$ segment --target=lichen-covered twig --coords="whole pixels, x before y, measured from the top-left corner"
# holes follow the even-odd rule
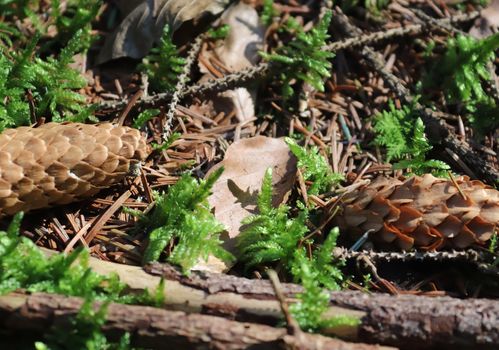
[[[405,252],[383,251],[364,250],[360,251],[351,251],[342,247],[336,247],[333,253],[335,258],[349,260],[354,260],[361,256],[366,256],[375,263],[384,262],[391,262],[395,263],[402,262],[461,262],[476,266],[482,272],[499,276],[499,269],[492,265],[495,259],[495,255],[485,250],[481,251],[473,249],[464,250],[438,251],[415,251]]]
[[[171,135],[173,118],[174,118],[177,105],[179,102],[182,95],[182,92],[185,88],[190,76],[192,67],[198,54],[205,36],[201,35],[196,38],[190,49],[188,54],[184,65],[183,70],[178,79],[173,95],[171,96],[171,100],[168,106],[168,110],[166,114],[166,119],[164,125],[164,139],[167,140]]]
[[[267,62],[263,62],[258,65],[227,75],[223,78],[210,80],[204,83],[193,85],[181,91],[177,94],[180,99],[186,96],[202,94],[208,92],[218,92],[222,91],[246,84],[257,79],[268,76],[277,65]],[[363,46],[369,44],[373,44],[383,40],[387,40],[407,35],[416,35],[426,30],[431,26],[422,24],[416,24],[408,26],[382,31],[354,36],[341,41],[331,43],[322,49],[332,51],[336,51]],[[160,93],[143,98],[137,105],[137,107],[144,108],[151,108],[172,100],[173,93]],[[441,19],[436,21],[443,24],[467,22],[476,18],[480,12],[472,12],[472,13],[460,15],[454,17]],[[99,106],[99,110],[120,110],[126,106],[126,102],[121,101],[119,102],[107,102],[103,103]]]

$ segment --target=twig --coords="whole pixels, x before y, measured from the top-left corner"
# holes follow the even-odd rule
[[[236,87],[269,75],[278,65],[266,62],[263,62],[258,65],[247,68],[235,73],[230,74],[220,79],[213,79],[201,84],[194,85],[178,93],[180,99],[186,96],[203,94],[209,91],[214,92],[219,92]],[[340,41],[332,43],[323,48],[323,50],[332,51],[337,51],[377,43],[377,42],[411,34],[419,34],[428,28],[428,25],[420,24],[416,24],[408,26],[356,36]],[[137,105],[141,108],[150,108],[158,105],[170,100],[172,97],[172,93],[160,93],[143,98]],[[439,23],[458,23],[470,21],[479,16],[479,12],[476,11],[471,13],[460,15],[450,18],[446,18],[439,20],[435,20]],[[99,110],[119,110],[126,106],[125,102],[121,101],[119,102],[107,102],[100,104]]]
[[[279,302],[281,310],[284,315],[286,322],[287,326],[288,334],[300,337],[302,330],[297,322],[290,313],[289,308],[282,290],[282,287],[280,283],[279,278],[276,272],[271,269],[269,269],[266,271],[271,283],[274,290],[275,295]]]
[[[152,307],[111,303],[107,308],[106,321],[100,330],[111,340],[116,340],[126,332],[131,333],[131,342],[134,347],[153,349],[168,349],[167,343],[175,349],[267,349],[271,348],[284,349],[307,349],[311,350],[328,349],[361,350],[380,349],[378,346],[359,343],[351,343],[315,334],[303,334],[301,339],[287,334],[283,328],[235,321],[213,316],[197,314],[189,314],[179,311],[171,311]],[[18,332],[29,339],[38,336],[51,327],[57,327],[63,331],[71,331],[72,323],[67,321],[76,316],[84,301],[82,298],[66,297],[54,294],[37,293],[32,295],[13,293],[0,297],[0,325],[2,329],[2,341],[9,333]],[[101,303],[96,302],[93,307],[98,307]]]
[[[129,101],[127,105],[119,117],[118,120],[117,124],[121,126],[123,125],[126,118],[129,113],[132,109],[133,107],[142,96],[145,92],[142,90],[138,90],[132,97]]]
[[[426,23],[430,25],[435,28],[439,28],[452,33],[457,33],[465,35],[465,33],[461,30],[456,28],[449,22],[443,22],[428,15],[421,10],[419,9],[411,8],[410,11],[411,11],[418,17]]]
[[[423,252],[419,251],[405,252],[379,252],[370,250],[356,251],[351,251],[345,248],[337,247],[333,252],[333,256],[337,259],[354,260],[361,256],[368,256],[372,261],[377,262],[442,262],[446,261],[451,262],[465,262],[474,265],[481,271],[485,273],[494,274],[499,276],[499,269],[495,268],[491,265],[495,258],[494,254],[487,251],[479,251],[471,249],[463,251],[441,251]]]
[[[183,70],[179,77],[173,94],[170,102],[168,106],[168,110],[166,116],[166,120],[164,124],[164,140],[166,140],[171,136],[173,119],[175,115],[176,107],[180,100],[182,91],[184,90],[187,83],[189,79],[192,67],[198,54],[205,36],[201,35],[202,36],[197,37],[188,53],[185,64],[183,67]]]

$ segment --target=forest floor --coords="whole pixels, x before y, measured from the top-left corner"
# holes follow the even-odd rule
[[[171,348],[369,348],[373,347],[424,348],[497,348],[499,344],[499,249],[497,241],[499,222],[499,56],[499,2],[414,0],[343,1],[223,1],[189,0],[119,1],[74,0],[70,1],[0,1],[0,68],[9,72],[22,57],[34,67],[63,55],[64,48],[74,45],[70,67],[79,77],[55,79],[57,72],[47,73],[48,84],[19,70],[18,80],[26,79],[17,90],[0,89],[0,128],[51,122],[110,122],[139,129],[151,150],[139,169],[85,201],[25,213],[19,232],[49,255],[84,247],[90,252],[89,269],[101,275],[117,274],[127,293],[147,290],[164,295],[159,307],[109,304],[102,322],[91,329],[104,332],[96,348],[118,347]],[[31,348],[34,340],[40,348],[69,348],[70,341],[53,329],[70,329],[86,294],[47,288],[25,284],[12,288],[5,243],[0,243],[0,292],[9,292],[0,298],[0,343]],[[13,108],[14,92],[21,91],[18,110]],[[2,228],[7,228],[13,217],[1,217]],[[13,109],[25,118],[8,118]],[[19,265],[26,252],[20,250]],[[0,77],[13,77],[0,71]]]

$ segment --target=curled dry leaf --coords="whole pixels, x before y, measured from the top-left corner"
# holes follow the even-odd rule
[[[147,55],[154,43],[159,41],[163,32],[164,25],[168,23],[173,33],[184,23],[193,20],[198,20],[207,14],[217,15],[223,11],[229,0],[144,0],[140,2],[136,2],[136,7],[130,10],[130,6],[125,6],[125,12],[130,11],[112,35],[107,38],[97,60],[98,63],[103,63],[110,60],[122,57],[130,57],[135,59],[139,59]]]
[[[489,4],[485,9],[481,11],[481,15],[475,22],[474,26],[469,31],[470,35],[476,38],[484,38],[489,36],[499,29],[499,0],[492,0]]]
[[[218,221],[225,225],[227,231],[223,237],[225,249],[235,254],[235,238],[239,235],[241,227],[241,221],[248,216],[255,213],[257,206],[257,197],[261,187],[265,171],[269,168],[273,168],[273,187],[274,191],[273,204],[276,206],[283,202],[286,195],[291,189],[295,180],[296,168],[296,159],[292,154],[283,139],[277,139],[260,136],[243,139],[232,144],[226,152],[224,160],[211,169],[210,172],[222,166],[226,169],[213,187],[213,193],[208,200]],[[222,272],[231,268],[212,256],[207,262],[201,262],[193,269],[202,270],[208,270],[212,272]]]
[[[222,15],[221,24],[229,25],[230,30],[222,45],[217,48],[212,52],[205,54],[208,61],[211,55],[215,56],[220,62],[232,72],[239,71],[257,64],[261,58],[257,52],[263,48],[265,28],[261,25],[257,11],[252,7],[241,2],[232,6]],[[214,99],[214,106],[218,113],[221,109],[228,114],[233,108],[239,123],[249,120],[255,116],[255,105],[256,91],[243,88],[226,91],[218,95],[219,97]],[[201,62],[201,72],[208,72]],[[208,74],[202,79],[209,79]],[[229,101],[222,101],[225,99]]]
[[[261,25],[257,11],[252,7],[241,2],[236,5],[230,7],[222,16],[222,24],[229,25],[230,29],[228,34],[224,41],[223,45],[215,50],[218,57],[225,65],[233,71],[238,71],[254,65],[258,63],[260,59],[258,52],[263,48],[263,43],[265,32],[265,27]]]

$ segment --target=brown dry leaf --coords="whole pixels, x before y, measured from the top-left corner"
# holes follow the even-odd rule
[[[484,38],[489,36],[493,34],[499,27],[499,0],[492,0],[489,4],[485,9],[481,11],[481,15],[475,22],[474,26],[469,31],[470,35],[476,38]]]
[[[173,33],[184,23],[193,20],[197,20],[207,14],[217,15],[223,11],[229,0],[143,0],[131,11],[128,5],[126,11],[130,11],[112,35],[108,37],[98,57],[97,62],[102,63],[114,59],[122,57],[130,57],[135,59],[139,59],[145,56],[149,51],[155,42],[158,42],[162,34],[164,25],[168,23]]]
[[[295,180],[296,168],[296,159],[292,154],[283,139],[278,139],[259,136],[251,138],[243,139],[234,143],[228,148],[223,161],[213,167],[211,171],[223,166],[225,170],[213,187],[213,193],[209,198],[209,204],[214,210],[215,217],[227,228],[226,234],[222,236],[224,243],[224,248],[235,254],[235,238],[239,235],[241,227],[241,221],[248,216],[255,213],[257,206],[257,197],[261,187],[265,171],[269,168],[273,168],[273,183],[274,189],[273,204],[276,206],[283,202],[286,195],[291,189]],[[208,270],[212,272],[223,272],[231,268],[212,256],[207,262],[201,262],[193,269],[202,270]]]
[[[218,57],[225,65],[233,71],[238,71],[254,65],[258,63],[260,59],[258,52],[263,49],[263,43],[265,32],[265,27],[261,25],[257,11],[252,7],[241,2],[236,5],[232,6],[223,14],[221,19],[223,24],[229,25],[230,29],[229,33],[225,39],[223,45],[215,50]]]
[[[251,119],[255,117],[255,108],[254,99],[256,98],[254,93],[250,93],[247,88],[238,88],[233,90],[229,90],[222,93],[220,95],[227,98],[231,101],[232,105],[235,110],[235,114],[239,122],[243,122]]]
[[[261,25],[257,11],[252,7],[241,2],[232,6],[222,15],[221,24],[229,25],[230,29],[229,33],[221,45],[211,53],[206,54],[208,61],[212,55],[233,73],[257,64],[261,58],[257,52],[263,48],[265,31],[265,27]],[[238,89],[226,91],[218,95],[223,99],[215,99],[214,106],[220,111],[229,112],[234,107],[236,117],[240,123],[252,119],[255,115],[255,108],[256,90],[249,91],[247,88],[238,88]],[[209,72],[200,61],[200,67],[202,72]],[[223,101],[224,97],[230,101],[230,107]],[[202,79],[209,79],[208,74]]]

